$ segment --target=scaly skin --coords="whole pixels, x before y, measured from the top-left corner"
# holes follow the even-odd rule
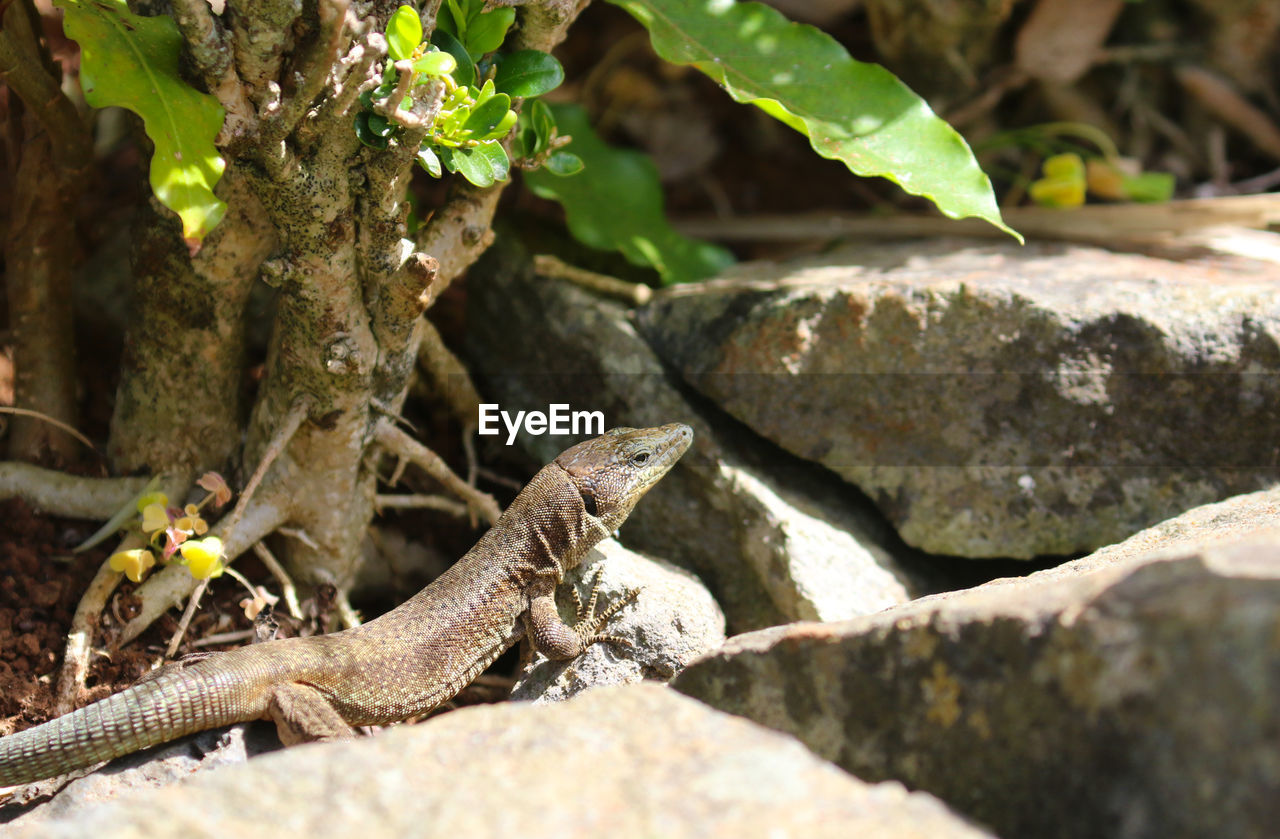
[[[285,743],[350,736],[351,726],[388,723],[425,713],[453,696],[526,633],[546,656],[571,659],[592,643],[610,638],[598,633],[607,618],[634,594],[571,628],[558,619],[553,594],[567,570],[577,566],[591,548],[621,525],[642,495],[665,474],[691,444],[692,431],[681,423],[643,430],[619,428],[569,449],[537,473],[497,522],[463,558],[421,592],[392,611],[357,628],[326,636],[282,639],[173,664],[126,690],[50,722],[0,740],[0,785],[11,785],[54,776],[206,729],[257,719],[274,719]]]

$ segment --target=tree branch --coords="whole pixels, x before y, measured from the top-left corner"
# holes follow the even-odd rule
[[[42,512],[51,515],[99,520],[108,519],[121,507],[144,490],[149,479],[145,477],[97,478],[76,476],[28,464],[15,462],[0,462],[0,499],[15,497],[22,498]]]

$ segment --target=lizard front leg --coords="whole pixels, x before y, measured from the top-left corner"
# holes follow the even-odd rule
[[[633,646],[629,640],[615,635],[599,633],[610,618],[624,607],[635,600],[639,593],[638,589],[630,590],[600,613],[596,613],[600,580],[597,571],[588,603],[584,606],[573,589],[576,615],[575,625],[570,626],[560,618],[554,599],[554,591],[531,596],[529,607],[525,614],[526,633],[533,647],[552,660],[568,660],[578,656],[593,643],[610,642],[626,647]]]

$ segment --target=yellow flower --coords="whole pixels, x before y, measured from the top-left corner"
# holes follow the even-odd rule
[[[1034,202],[1042,206],[1064,208],[1080,206],[1084,203],[1086,187],[1085,166],[1079,155],[1068,153],[1053,156],[1045,160],[1042,167],[1045,177],[1031,183],[1028,189],[1030,196]]]
[[[143,531],[152,534],[166,529],[170,525],[166,502],[155,501],[141,508]]]
[[[197,579],[206,579],[220,576],[223,570],[222,557],[223,546],[221,540],[216,537],[208,537],[204,539],[187,540],[178,547],[193,577]]]
[[[112,570],[124,573],[132,581],[136,583],[141,582],[147,571],[156,564],[153,554],[148,549],[133,549],[115,553],[109,559],[109,564]]]

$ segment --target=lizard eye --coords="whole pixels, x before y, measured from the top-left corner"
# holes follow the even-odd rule
[[[632,456],[632,462],[636,465],[644,465],[650,458],[650,453],[647,451],[641,451]]]

